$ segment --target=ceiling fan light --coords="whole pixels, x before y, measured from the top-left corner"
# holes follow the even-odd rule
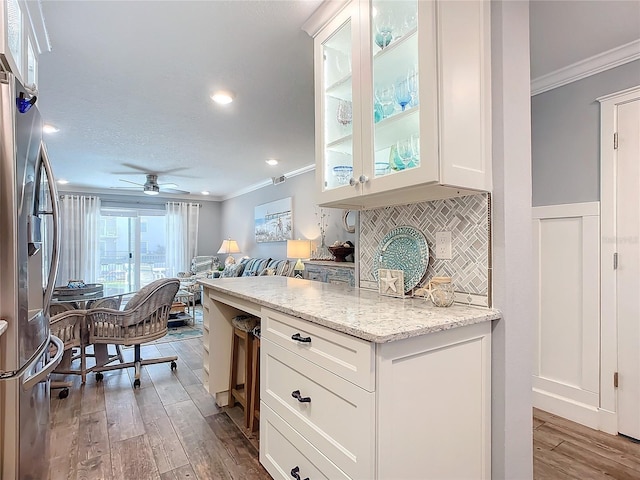
[[[144,185],[144,187],[143,192],[148,195],[155,195],[159,194],[159,186],[156,184],[149,184],[149,183]]]

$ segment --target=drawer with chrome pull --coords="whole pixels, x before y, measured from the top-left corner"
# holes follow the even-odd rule
[[[331,329],[302,319],[264,308],[262,314],[261,336],[302,357],[371,392],[375,390],[374,364],[375,360],[375,348],[373,343]]]
[[[322,454],[281,418],[263,403],[261,407],[260,424],[260,462],[275,480],[350,480],[348,476]]]
[[[261,400],[344,472],[354,478],[373,478],[375,426],[375,393],[369,392],[286,349],[263,337],[261,345]]]

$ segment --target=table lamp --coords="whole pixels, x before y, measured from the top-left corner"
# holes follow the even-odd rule
[[[217,253],[220,254],[228,254],[228,256],[225,260],[225,266],[234,264],[236,263],[235,258],[231,255],[234,254],[241,253],[238,245],[237,241],[229,239],[223,240],[220,248]]]
[[[299,240],[287,240],[287,257],[292,259],[297,258],[297,261],[294,267],[295,277],[298,278],[302,278],[302,273],[304,270],[304,265],[301,258],[309,258],[311,254],[311,242],[308,240]]]

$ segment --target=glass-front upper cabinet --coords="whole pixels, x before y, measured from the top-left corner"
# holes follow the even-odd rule
[[[25,32],[24,34],[24,28],[23,13],[17,0],[5,0],[0,7],[0,54],[3,66],[12,72],[20,76],[23,59]]]
[[[320,205],[347,208],[366,208],[462,195],[491,190],[490,1],[404,0],[353,0],[335,14],[327,14],[326,8],[321,9],[305,29],[314,39],[316,110],[316,173]]]
[[[324,30],[316,43],[316,57],[322,60],[317,63],[321,71],[316,73],[316,92],[321,92],[315,99],[321,104],[316,106],[316,122],[323,127],[317,130],[321,139],[317,142],[318,158],[322,159],[321,171],[323,175],[318,175],[320,190],[324,192],[334,191],[333,196],[340,197],[345,196],[344,189],[353,189],[354,160],[359,154],[358,144],[360,137],[358,111],[360,101],[353,87],[359,83],[359,53],[353,49],[358,35],[357,28],[358,1],[351,6],[342,11]]]
[[[433,165],[437,151],[437,132],[436,128],[437,108],[435,86],[436,76],[434,2],[420,2],[416,0],[373,0],[363,19],[368,29],[368,53],[369,61],[365,68],[371,83],[366,88],[368,97],[364,138],[368,139],[364,144],[363,188],[366,193],[374,193],[380,190],[437,180]]]

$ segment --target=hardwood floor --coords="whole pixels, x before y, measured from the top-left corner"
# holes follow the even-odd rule
[[[58,399],[56,390],[52,391],[51,410],[52,415],[50,480],[170,480],[187,479],[208,480],[271,479],[258,460],[257,438],[247,438],[238,427],[242,421],[242,411],[237,407],[229,411],[219,408],[202,385],[202,338],[193,338],[165,343],[142,346],[142,356],[175,355],[179,357],[177,370],[172,373],[167,363],[143,367],[140,389],[133,390],[133,369],[105,372],[103,381],[97,383],[92,373],[83,387],[77,375],[65,378],[74,384],[67,399]],[[533,409],[534,480],[591,479],[640,480],[640,444],[620,436],[614,436],[588,428],[540,410]],[[133,349],[124,349],[126,360],[133,356]]]
[[[75,383],[66,399],[58,399],[56,390],[52,390],[51,411],[53,427],[50,436],[51,464],[49,480],[99,479],[104,480],[166,480],[189,479],[208,480],[267,479],[271,478],[259,463],[256,438],[247,439],[233,421],[235,410],[230,411],[231,416],[216,406],[214,400],[202,386],[202,338],[194,338],[179,341],[142,346],[142,357],[175,355],[179,357],[177,370],[173,373],[167,363],[143,367],[140,389],[133,390],[133,369],[105,372],[103,382],[96,382],[93,374],[89,375],[86,385],[82,386],[77,375],[64,378]],[[133,348],[122,350],[127,361],[133,357]]]
[[[533,426],[534,480],[552,480],[569,479],[592,480],[598,479],[635,480],[640,479],[640,444],[624,437],[611,435],[589,428],[540,410],[534,408]]]

